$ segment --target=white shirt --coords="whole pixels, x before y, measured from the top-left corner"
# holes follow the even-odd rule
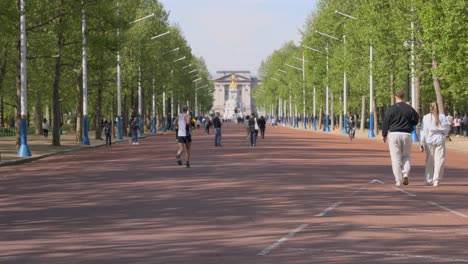
[[[185,119],[187,115],[188,114],[179,114],[178,117],[178,136],[182,137],[186,137],[187,135],[186,126],[187,124]]]
[[[437,127],[435,124],[435,120],[431,113],[424,115],[421,127],[421,137],[420,144],[422,145],[426,144],[431,145],[437,145],[445,142],[445,137],[447,136],[450,129],[450,123],[447,119],[445,115],[439,113],[439,119],[440,123]]]
[[[48,123],[47,122],[43,122],[42,125],[42,129],[48,130],[49,128]]]

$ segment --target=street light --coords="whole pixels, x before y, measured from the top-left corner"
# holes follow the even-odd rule
[[[84,0],[82,0],[82,60],[83,82],[83,134],[82,145],[90,145],[88,134],[88,112],[87,79],[87,55],[86,24],[86,12],[85,7]]]
[[[343,134],[347,134],[347,84],[347,78],[346,69],[344,66],[343,79]],[[335,10],[335,14],[337,14],[354,20],[358,19],[354,17],[341,12],[337,10]],[[344,59],[346,59],[346,36],[347,35],[343,34],[344,55]]]
[[[20,0],[20,32],[21,30],[20,53],[21,61],[20,65],[20,69],[21,77],[20,75],[21,87],[21,127],[21,142],[18,154],[19,157],[28,157],[32,155],[27,144],[27,83],[26,73],[27,75],[26,66],[26,43],[26,27],[25,8],[25,4],[24,0]]]
[[[313,93],[313,124],[312,128],[315,132],[317,130],[316,121],[316,88],[314,84]],[[305,45],[301,45],[305,48],[321,54],[323,54],[323,52],[317,49]]]
[[[143,136],[142,112],[142,97],[141,76],[141,41],[139,38],[138,42],[139,48],[138,69],[138,124],[140,128],[138,131],[139,136]],[[145,20],[146,19],[155,17],[155,13],[152,13],[152,14],[142,17],[131,22],[128,23],[130,24],[137,23],[138,21],[138,25],[141,25],[141,21]],[[170,33],[169,31],[166,32],[158,35],[151,38],[151,39],[155,39],[161,37]]]
[[[369,108],[369,132],[368,137],[370,138],[375,137],[374,128],[374,123],[373,102],[374,93],[373,88],[373,77],[372,73],[373,63],[373,47],[371,43],[369,44],[370,48],[370,55],[369,62],[370,60],[369,72],[369,94],[370,96],[369,101],[370,99]],[[355,20],[359,20],[355,17],[336,10],[335,13],[342,16]]]
[[[170,116],[171,128],[173,125],[174,107],[173,100],[174,100],[173,96],[174,92],[174,89],[172,89],[171,98],[171,118]],[[186,59],[186,56],[184,56],[172,61],[175,63]],[[178,94],[178,98],[177,107],[178,112],[180,112],[180,99]],[[173,72],[171,69],[171,77],[173,73]]]
[[[324,36],[328,38],[326,42],[326,73],[327,71],[326,78],[326,113],[325,128],[325,132],[330,132],[329,124],[330,120],[329,113],[329,78],[328,74],[329,70],[329,43],[328,39],[332,39],[340,41],[339,40],[339,39],[335,37],[325,33],[316,30],[315,32],[320,35]]]
[[[307,127],[306,120],[306,107],[305,88],[305,63],[304,52],[302,55],[302,59],[297,57],[293,57],[296,59],[301,61],[302,63],[302,68],[297,67],[289,64],[284,64],[287,66],[294,69],[298,70],[302,72],[303,90],[302,88],[303,94],[303,127],[305,131]],[[296,121],[295,119],[296,127],[298,127],[298,118],[296,114]]]
[[[151,37],[151,40],[153,40],[161,37],[166,35],[170,33],[170,31],[169,31],[162,33],[158,35]],[[176,50],[179,48],[174,49]]]
[[[289,121],[290,126],[293,126],[292,111],[292,90],[290,84],[289,87],[289,96],[290,94],[289,103],[289,120],[287,120],[287,122]],[[278,69],[278,71],[282,73],[287,74],[287,72],[286,71],[282,69]]]

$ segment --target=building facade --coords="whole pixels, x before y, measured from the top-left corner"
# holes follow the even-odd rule
[[[241,109],[239,109],[244,115],[249,114],[256,111],[255,105],[251,95],[252,90],[259,84],[259,80],[255,77],[251,75],[250,71],[217,71],[215,76],[212,79],[214,84],[215,90],[213,94],[213,107],[212,112],[220,112],[221,116],[224,116],[225,112],[226,103],[229,99],[230,91],[230,86],[233,80],[234,75],[234,80],[237,86],[237,97],[239,101]]]

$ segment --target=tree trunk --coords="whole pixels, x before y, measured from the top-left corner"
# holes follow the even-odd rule
[[[52,144],[54,146],[60,146],[60,128],[61,124],[60,105],[60,90],[61,68],[62,64],[61,59],[63,51],[64,42],[63,29],[62,31],[63,16],[60,16],[58,22],[57,43],[58,55],[55,61],[55,69],[53,87],[53,126],[52,137],[53,135]],[[60,8],[59,13],[62,14],[63,4],[63,0],[62,0]]]
[[[1,93],[1,85],[0,88],[0,128],[4,126],[4,112],[3,97]]]
[[[36,91],[36,101],[34,109],[34,114],[35,130],[35,134],[37,135],[41,135],[42,133],[42,123],[43,117],[41,99],[41,95],[39,91]]]
[[[379,117],[379,113],[377,111],[376,102],[376,98],[374,95],[373,101],[373,105],[374,121],[374,129],[375,135],[378,135],[379,133],[379,126],[378,128],[379,121],[378,123]]]
[[[395,76],[393,64],[390,69],[390,99],[391,97],[390,102],[391,105],[395,104],[394,96],[395,92]]]
[[[365,96],[362,96],[362,100],[361,117],[360,128],[361,132],[364,132],[365,118]]]
[[[318,129],[320,132],[322,125],[322,107],[321,104],[319,109],[318,124]]]
[[[99,79],[97,89],[97,96],[95,114],[94,113],[95,119],[95,123],[94,127],[95,131],[95,139],[103,140],[102,139],[102,118],[102,107],[103,79],[103,75],[102,68],[99,73]]]
[[[83,73],[82,68],[76,78],[77,85],[76,88],[77,95],[77,99],[75,107],[75,118],[76,122],[75,129],[75,138],[76,142],[81,142],[83,137],[83,84]]]
[[[434,86],[435,91],[436,95],[439,112],[444,114],[446,113],[445,108],[443,102],[443,98],[441,93],[441,89],[440,80],[436,73],[438,66],[437,60],[434,57],[432,63],[433,72],[432,70],[432,75]]]
[[[122,101],[123,101],[122,112],[122,130],[123,136],[128,136],[128,122],[129,118],[128,113],[127,107],[128,109],[127,102],[127,96],[125,95]]]
[[[331,97],[331,116],[330,114],[331,118],[331,129],[332,131],[335,130],[335,122],[334,105],[334,95],[332,92]]]
[[[422,78],[421,76],[417,76],[415,79],[415,105],[414,107],[416,111],[420,117],[420,121],[422,120],[421,103],[420,93],[421,91]],[[420,134],[421,122],[418,122],[417,126],[416,124],[416,132],[419,137]]]
[[[0,47],[0,127],[3,127],[4,123],[4,110],[3,97],[2,93],[3,83],[4,77],[6,73],[7,57],[7,49],[3,47]]]

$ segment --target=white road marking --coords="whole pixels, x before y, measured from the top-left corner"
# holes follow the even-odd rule
[[[416,195],[409,192],[401,189],[397,187],[392,187],[395,189],[406,194],[410,196],[415,197]]]
[[[427,202],[438,207],[445,210],[462,217],[467,218],[468,216],[464,214],[450,209],[444,206],[438,204],[434,202],[429,201]]]
[[[376,226],[368,226],[364,228],[373,229],[386,229],[395,230],[406,231],[424,233],[435,233],[439,234],[456,235],[460,235],[464,236],[468,235],[468,233],[464,232],[458,232],[460,233],[454,232],[449,232],[441,230],[426,229],[414,228],[404,228],[394,227]]]
[[[467,262],[468,264],[468,259],[450,258],[426,255],[417,255],[397,253],[392,252],[376,251],[363,251],[343,249],[323,249],[301,248],[288,248],[287,251],[312,251],[319,252],[340,253],[353,254],[376,255],[391,256],[395,257],[414,258],[434,260],[448,261],[455,262]]]
[[[338,201],[340,202],[337,202],[331,206],[327,208],[322,212],[318,214],[314,215],[320,217],[327,215],[326,214],[334,209],[341,204],[342,204],[342,201]]]
[[[294,230],[289,233],[285,236],[280,239],[271,245],[267,247],[257,254],[258,255],[264,256],[269,254],[270,252],[278,247],[283,243],[296,234],[301,231],[309,225],[307,224],[302,224]]]
[[[379,180],[375,179],[371,181],[370,182],[368,182],[372,184],[377,182],[381,184],[383,184],[385,183]]]
[[[448,235],[467,236],[468,232],[456,232],[446,231],[438,229],[436,230],[432,229],[416,228],[411,228],[405,227],[407,228],[388,226],[359,226],[354,228],[357,230],[372,229],[390,230],[407,231],[421,233],[429,233],[444,234]],[[322,223],[319,225],[331,226],[340,227],[345,226],[345,225],[333,223]]]
[[[366,189],[368,187],[365,186],[363,186],[357,190],[353,191],[352,195],[358,194],[360,192]]]

